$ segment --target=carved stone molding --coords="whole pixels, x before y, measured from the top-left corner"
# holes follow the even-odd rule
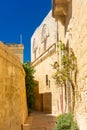
[[[53,16],[57,21],[60,20],[61,20],[61,21],[64,25],[64,20],[67,15],[68,6],[68,2],[72,1],[70,0],[53,0],[53,8],[52,12]]]
[[[35,37],[33,40],[33,49],[32,47],[33,51],[33,52],[37,50],[38,46],[36,43]]]
[[[44,43],[44,52],[46,50],[47,38],[48,40],[49,34],[49,30],[46,24],[44,24],[42,30],[41,43]]]
[[[45,23],[42,28],[42,33],[41,40],[42,44],[46,39],[47,41],[47,39],[49,36],[49,30],[47,25]]]

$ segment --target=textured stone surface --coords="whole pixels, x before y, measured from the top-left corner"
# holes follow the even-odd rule
[[[70,1],[71,2],[67,4],[68,8],[68,10],[67,15],[65,19],[66,21],[64,25],[61,24],[61,21],[58,21],[58,25],[59,29],[58,30],[59,38],[65,42],[66,43],[68,43],[70,48],[73,48],[75,55],[77,58],[77,65],[78,69],[77,78],[77,83],[78,89],[77,87],[77,92],[76,92],[78,96],[76,97],[78,97],[76,101],[75,111],[77,120],[80,128],[80,130],[87,130],[87,97],[87,14],[84,12],[87,12],[87,0],[74,0]]]
[[[12,44],[8,43],[10,44],[4,44],[8,47],[9,47],[10,50],[18,57],[19,57],[19,58],[22,64],[24,60],[24,45],[22,44]]]
[[[31,61],[32,61],[36,60],[34,58],[34,51],[36,48],[36,58],[40,56],[44,51],[44,42],[46,39],[46,49],[50,47],[53,43],[56,43],[57,39],[57,23],[56,23],[54,18],[52,18],[52,11],[49,12],[49,13],[40,25],[35,31],[31,39]]]
[[[87,106],[87,13],[86,15],[87,9],[87,0],[73,0],[68,2],[66,6],[68,6],[67,14],[65,17],[65,23],[62,23],[61,19],[57,22],[55,23],[54,19],[52,19],[50,14],[49,13],[41,24],[37,29],[32,37],[31,42],[31,47],[32,45],[31,51],[32,61],[34,61],[33,64],[36,70],[36,72],[35,77],[38,82],[39,80],[39,92],[42,93],[47,92],[51,92],[52,94],[52,113],[56,113],[60,110],[61,106],[60,100],[58,99],[62,96],[58,93],[61,93],[55,86],[54,80],[52,78],[53,70],[50,65],[51,64],[55,61],[57,60],[61,61],[60,53],[59,52],[59,57],[56,56],[56,53],[49,53],[50,51],[44,51],[43,43],[41,40],[42,29],[44,24],[47,24],[48,29],[50,30],[49,32],[49,37],[44,37],[47,36],[48,36],[46,32],[43,36],[47,46],[48,49],[52,44],[57,42],[57,37],[61,40],[66,44],[69,44],[69,48],[73,48],[74,53],[77,58],[77,65],[78,69],[77,78],[77,85],[78,87],[76,92],[78,96],[76,97],[78,97],[76,101],[75,111],[78,124],[80,128],[80,130],[87,130]],[[36,39],[36,43],[34,42],[36,45],[36,59],[34,59],[34,51],[32,51],[33,49],[33,41],[34,37]],[[48,84],[48,86],[46,86],[45,77],[47,75],[48,75],[50,82],[50,88]],[[64,95],[62,98],[64,99]],[[43,56],[46,55],[48,56]]]
[[[28,118],[27,117],[26,124],[25,123],[23,127],[24,129],[22,130],[53,130],[55,126],[56,117],[54,115],[42,113],[40,112],[32,112]]]
[[[76,109],[78,124],[79,124],[81,130],[86,130],[87,128],[87,113],[86,115],[87,109],[87,71],[86,73],[87,67],[87,43],[86,45],[87,41],[87,14],[84,12],[87,12],[87,0],[72,0],[72,3],[69,4],[72,4],[72,15],[70,20],[69,21],[68,27],[67,30],[70,30],[71,28],[71,34],[68,34],[70,43],[72,48],[73,48],[74,51],[77,58],[78,73],[77,76],[78,92],[78,99]],[[71,8],[69,8],[69,12],[71,12]],[[69,35],[71,35],[71,39],[70,37]],[[71,7],[71,5],[68,6]],[[67,18],[68,19],[69,15]],[[83,118],[84,116],[84,120]]]
[[[26,98],[25,81],[25,74],[21,64],[18,58],[11,52],[10,51],[4,44],[0,42],[0,130],[21,130],[21,124],[23,124],[27,116],[27,111]]]
[[[35,76],[35,80],[38,81],[39,90],[39,94],[42,94],[43,98],[42,99],[42,110],[49,113],[50,112],[54,114],[60,113],[62,112],[61,107],[62,102],[60,102],[60,97],[61,91],[58,90],[58,87],[56,87],[54,80],[52,77],[52,76],[54,72],[53,67],[52,69],[52,64],[56,61],[58,60],[57,50],[56,46],[57,40],[58,36],[57,38],[58,30],[57,32],[58,27],[57,23],[56,23],[54,18],[52,16],[52,11],[50,11],[39,27],[36,30],[33,35],[31,39],[31,55],[32,63],[35,68],[36,71]],[[42,41],[46,41],[46,50],[44,50],[44,42]],[[34,59],[34,51],[36,48],[36,59]],[[43,34],[43,27],[45,28]],[[51,95],[50,97],[48,93],[52,94]],[[64,97],[62,96],[61,96],[62,98]],[[34,43],[34,47],[33,45]],[[46,78],[47,76],[47,80]],[[39,108],[39,105],[38,106]]]

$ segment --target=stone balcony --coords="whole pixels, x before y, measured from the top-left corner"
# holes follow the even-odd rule
[[[53,17],[57,20],[55,21],[61,20],[61,21],[64,25],[65,19],[65,18],[67,15],[68,7],[68,3],[72,0],[53,0],[53,6],[52,13]]]

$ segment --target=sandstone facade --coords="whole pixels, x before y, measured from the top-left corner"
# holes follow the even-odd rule
[[[20,61],[19,62],[19,58],[18,58],[11,52],[10,51],[4,44],[0,42],[0,130],[21,130],[21,126],[24,122],[27,116],[27,108],[26,97],[25,80],[25,74]]]
[[[10,50],[18,57],[19,57],[19,58],[22,64],[24,60],[24,45],[22,44],[4,44],[8,47],[9,47]]]
[[[32,64],[35,68],[36,71],[35,76],[35,80],[38,81],[39,93],[40,94],[42,95],[40,100],[41,106],[40,105],[36,106],[41,108],[36,108],[40,110],[40,109],[45,112],[55,114],[64,112],[63,111],[63,92],[65,91],[63,91],[56,86],[55,83],[54,78],[53,80],[52,76],[54,72],[53,67],[52,69],[52,64],[56,61],[58,60],[57,47],[56,43],[57,45],[58,36],[57,38],[58,32],[58,27],[57,23],[56,23],[54,18],[52,18],[52,11],[49,12],[49,13],[38,28],[36,30],[33,35],[31,39],[31,54]]]
[[[87,14],[84,12],[87,12],[87,0],[67,0],[65,1],[61,0],[61,3],[60,0],[54,0],[53,2],[54,6],[53,11],[53,15],[56,19],[58,24],[59,30],[59,39],[63,40],[66,44],[68,42],[70,48],[73,48],[75,55],[77,58],[77,65],[78,69],[77,78],[77,87],[78,85],[76,92],[78,96],[77,97],[75,108],[75,112],[76,116],[80,129],[81,130],[87,130],[87,71],[86,73],[87,67],[87,32]],[[66,9],[67,7],[66,14],[64,14],[65,7]],[[62,17],[64,18],[66,19],[62,19]],[[59,3],[61,4],[58,4]],[[66,21],[63,21],[64,20]]]
[[[31,39],[31,59],[32,63],[34,61],[46,51],[49,47],[55,43],[56,43],[57,39],[57,23],[56,23],[54,18],[52,18],[52,11],[49,12],[49,13],[38,28],[36,29]]]
[[[57,88],[52,77],[52,75],[54,72],[51,65],[54,61],[58,61],[58,59],[60,63],[61,56],[59,51],[59,56],[58,58],[56,45],[58,40],[62,40],[69,48],[72,48],[77,59],[77,66],[78,70],[77,77],[77,87],[75,92],[77,96],[76,98],[75,107],[75,113],[80,130],[87,130],[87,72],[86,74],[87,66],[87,44],[86,46],[87,38],[87,14],[86,16],[87,8],[87,0],[53,0],[53,4],[54,4],[53,8],[53,12],[48,14],[41,24],[36,30],[32,37],[31,42],[31,53],[32,63],[36,70],[35,77],[36,80],[39,81],[39,93],[41,94],[48,93],[50,92],[52,96],[50,100],[50,97],[48,103],[51,108],[53,114],[64,112],[68,112],[70,108],[69,103],[73,102],[72,101],[72,96],[71,92],[73,91],[69,88],[67,90],[67,96],[71,98],[67,98],[67,102],[66,111],[65,108],[65,91],[63,88],[62,90]],[[44,97],[42,102],[45,102],[43,107],[44,108],[47,103]],[[56,22],[52,17],[52,13],[56,20]],[[52,104],[50,105],[49,103],[51,99]]]

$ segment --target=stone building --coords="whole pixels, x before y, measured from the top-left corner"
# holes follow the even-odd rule
[[[12,44],[8,43],[10,44],[4,44],[8,47],[9,47],[10,50],[17,56],[18,56],[22,64],[24,60],[24,45],[22,44]]]
[[[72,48],[74,52],[77,59],[77,66],[78,70],[76,78],[77,86],[75,93],[77,96],[75,104],[75,113],[80,130],[87,130],[87,70],[86,72],[87,68],[87,13],[86,15],[87,9],[87,0],[53,0],[53,7],[52,12],[53,16],[58,24],[58,29],[59,39],[61,39],[67,46],[67,42],[70,49],[71,48]]]
[[[31,58],[32,64],[34,67],[36,71],[35,75],[35,79],[38,83],[38,88],[37,93],[38,91],[39,96],[36,96],[39,98],[36,98],[36,105],[35,109],[43,111],[49,113],[55,114],[62,113],[64,110],[65,112],[64,102],[65,104],[65,97],[63,95],[64,91],[63,90],[58,88],[55,84],[55,82],[52,76],[54,72],[53,68],[52,66],[54,62],[58,60],[57,48],[58,34],[58,25],[55,21],[55,20],[52,16],[52,11],[50,11],[41,24],[36,30],[33,35],[31,39]]]
[[[76,97],[75,102],[75,113],[76,117],[80,130],[87,130],[87,71],[86,73],[87,67],[87,46],[86,41],[87,43],[87,14],[86,16],[87,8],[87,0],[53,0],[53,3],[52,14],[50,10],[50,12],[46,17],[41,24],[36,30],[33,35],[31,39],[31,53],[32,65],[35,67],[36,71],[35,76],[35,80],[38,81],[38,92],[41,96],[38,96],[38,101],[36,98],[36,104],[37,102],[36,108],[43,111],[48,112],[55,114],[61,113],[63,112],[67,112],[70,110],[70,106],[72,107],[70,103],[72,102],[72,90],[70,89],[70,85],[67,86],[67,102],[65,102],[65,91],[63,87],[63,89],[59,89],[55,84],[54,79],[53,81],[52,75],[54,71],[51,66],[53,62],[58,61],[58,59],[60,63],[61,56],[59,51],[58,51],[56,46],[59,40],[63,41],[65,44],[67,48],[67,45],[69,49],[72,48],[77,59],[77,68],[76,83],[75,93]],[[57,52],[59,52],[59,56],[58,57]],[[54,18],[51,17],[53,16]]]
[[[9,48],[1,42],[0,43],[0,130],[22,130],[22,127],[28,115],[27,108],[26,94],[25,81],[25,73],[21,63],[19,60],[20,59],[16,56],[10,51],[9,52]]]

